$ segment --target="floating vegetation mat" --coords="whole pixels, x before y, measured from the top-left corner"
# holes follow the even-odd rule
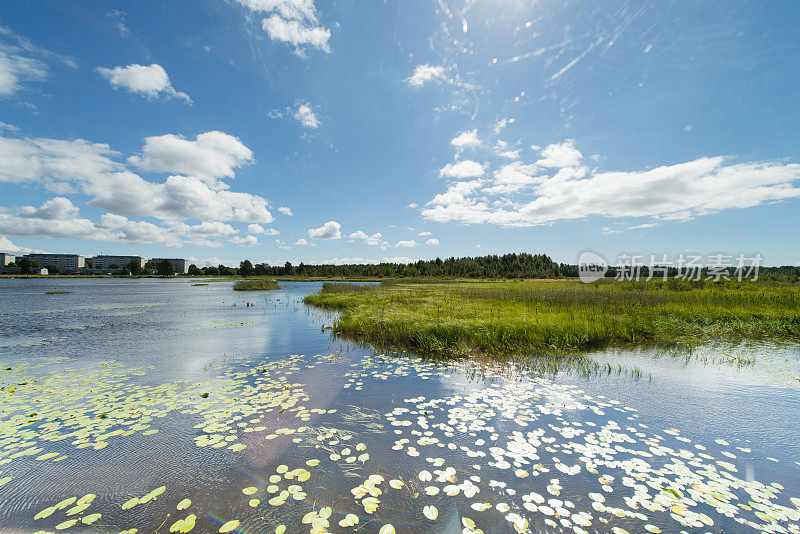
[[[800,533],[800,500],[794,494],[799,464],[784,461],[783,470],[791,488],[745,475],[752,453],[745,442],[694,442],[677,429],[654,429],[641,422],[636,410],[612,399],[588,395],[577,387],[527,375],[490,377],[478,383],[468,381],[460,364],[439,365],[410,358],[387,358],[377,355],[357,359],[295,356],[276,361],[236,365],[206,381],[183,380],[148,386],[139,380],[150,368],[131,368],[112,361],[86,366],[70,360],[26,360],[5,365],[0,371],[0,532],[206,533],[361,532],[575,532],[743,532]]]
[[[273,290],[280,289],[278,284],[275,280],[257,279],[252,280],[240,280],[235,282],[233,289],[237,291],[254,291]]]
[[[8,340],[4,343],[0,343],[0,349],[15,347],[34,347],[47,344],[61,342],[67,338],[36,339],[30,338],[26,338],[24,339]]]

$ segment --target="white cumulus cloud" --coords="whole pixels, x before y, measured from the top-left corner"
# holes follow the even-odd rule
[[[282,206],[278,208],[278,211],[283,214],[289,216],[293,216],[293,213],[290,207]]]
[[[213,188],[228,187],[217,180],[226,177],[234,177],[235,168],[253,161],[253,152],[234,136],[218,131],[210,131],[198,135],[192,140],[173,134],[146,137],[141,154],[128,157],[128,162],[144,171],[153,172],[173,172],[193,176],[206,181]]]
[[[279,235],[279,231],[273,228],[266,228],[259,224],[250,224],[247,228],[248,234],[261,234],[273,236],[274,235]]]
[[[237,236],[233,237],[230,241],[232,244],[240,246],[254,246],[258,244],[257,236],[248,235],[244,237]]]
[[[33,250],[27,247],[19,246],[15,244],[5,236],[0,236],[0,251],[8,253],[20,253],[25,254],[33,252]]]
[[[425,64],[417,65],[412,75],[406,79],[406,82],[415,87],[422,87],[427,82],[433,80],[442,78],[444,70],[442,66]]]
[[[33,217],[24,217],[8,213],[0,213],[0,234],[19,236],[24,236],[54,238],[69,238],[99,241],[113,241],[118,240],[120,236],[108,230],[100,228],[91,220],[77,217],[55,221],[48,219]]]
[[[536,183],[540,183],[547,178],[543,178],[533,177],[538,169],[537,165],[526,165],[520,162],[515,162],[510,164],[504,165],[499,169],[495,170],[493,174],[494,181],[494,185],[486,189],[487,192],[494,193],[509,193],[517,191]]]
[[[362,240],[368,245],[375,246],[381,244],[382,240],[382,233],[375,233],[370,236],[366,233],[360,230],[352,233],[349,236],[350,239],[355,239]]]
[[[479,146],[481,142],[477,135],[477,128],[469,131],[465,131],[461,133],[450,141],[451,145],[457,148],[473,148]]]
[[[439,172],[441,177],[458,178],[472,178],[479,177],[484,175],[484,168],[480,163],[470,160],[464,160],[459,162],[446,164]]]
[[[435,246],[439,245],[440,244],[438,239],[432,238],[430,239],[428,239],[425,243],[426,245]]]
[[[321,124],[307,102],[300,105],[294,115],[294,118],[303,126],[307,128],[316,128]]]
[[[726,157],[705,157],[684,163],[663,166],[648,170],[623,172],[599,172],[582,165],[582,156],[571,141],[548,145],[542,152],[543,157],[534,164],[516,162],[505,165],[493,173],[492,179],[473,180],[449,184],[446,191],[435,196],[421,212],[426,219],[441,222],[489,223],[505,226],[530,226],[552,223],[556,221],[598,216],[614,219],[648,217],[651,224],[659,220],[684,220],[729,209],[750,207],[771,202],[800,197],[800,165],[782,162],[760,162],[729,164]]]
[[[168,221],[164,224],[158,225],[148,221],[136,221],[114,213],[103,213],[98,222],[79,217],[78,209],[66,199],[55,197],[38,208],[27,206],[21,208],[15,213],[11,210],[0,212],[0,232],[10,235],[43,237],[48,238],[70,238],[97,241],[159,243],[171,247],[178,247],[187,244],[206,247],[220,247],[221,243],[210,238],[224,237],[238,232],[231,226],[217,221],[204,221],[198,224],[188,224],[178,221]]]
[[[208,237],[213,236],[218,237],[222,237],[237,233],[237,230],[228,224],[217,221],[204,221],[196,225],[184,225],[187,232],[199,236]]]
[[[79,209],[68,199],[64,197],[56,197],[43,203],[42,207],[36,208],[29,206],[20,207],[19,213],[22,217],[31,218],[37,218],[49,220],[61,220],[75,217],[78,213]]]
[[[341,239],[341,225],[336,221],[329,221],[317,228],[308,229],[309,238],[326,240],[329,239]]]
[[[308,25],[305,21],[291,20],[284,19],[277,15],[273,15],[262,21],[262,26],[271,39],[284,42],[294,46],[296,53],[303,56],[303,45],[307,45],[315,47],[325,52],[330,52],[330,47],[328,43],[330,36],[330,30],[321,26],[316,26]]]
[[[567,167],[575,167],[581,165],[581,161],[583,157],[580,151],[575,148],[573,140],[569,139],[561,143],[557,143],[549,145],[540,152],[543,158],[537,161],[537,165],[544,167],[554,167],[558,168]]]
[[[108,210],[98,223],[77,216],[78,210],[71,199],[61,195],[46,202],[40,207],[23,206],[15,213],[5,210],[2,224],[9,235],[25,235],[56,236],[115,241],[128,239],[143,240],[148,236],[159,242],[175,245],[189,239],[196,240],[219,232],[208,229],[233,229],[224,222],[266,224],[273,221],[267,201],[260,196],[211,187],[202,179],[192,176],[172,175],[161,182],[145,180],[114,159],[120,155],[107,145],[79,139],[69,141],[44,138],[20,138],[0,136],[0,183],[13,183],[55,191],[86,194],[89,204]],[[131,216],[150,217],[161,220],[164,225],[126,220]],[[183,220],[197,220],[201,223],[192,227],[186,225]],[[227,173],[224,166],[218,174]]]
[[[172,85],[165,69],[160,65],[155,63],[148,66],[136,64],[106,68],[101,67],[96,70],[108,80],[114,89],[123,88],[131,92],[145,96],[151,99],[164,95],[170,98],[176,98],[191,103],[189,95],[183,92],[176,91]]]

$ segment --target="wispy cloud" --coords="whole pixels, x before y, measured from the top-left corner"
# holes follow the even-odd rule
[[[241,5],[245,7],[253,13],[269,15],[261,20],[261,25],[271,40],[285,43],[293,46],[297,55],[304,56],[308,47],[312,47],[327,53],[330,52],[329,40],[331,35],[331,31],[320,24],[317,15],[314,0],[235,0]]]

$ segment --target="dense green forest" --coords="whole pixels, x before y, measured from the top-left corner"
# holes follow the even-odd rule
[[[189,268],[189,275],[234,276],[291,276],[315,278],[355,277],[374,278],[487,278],[491,279],[538,278],[569,278],[578,276],[578,266],[574,264],[556,263],[547,254],[510,253],[512,254],[426,260],[420,260],[411,264],[393,263],[338,265],[293,265],[288,262],[281,266],[262,264],[253,264],[248,260],[241,262],[238,268],[223,265],[199,268],[193,264]],[[797,281],[800,276],[800,266],[784,266],[780,267],[760,267],[759,278],[766,280],[786,280]],[[617,270],[612,266],[605,275],[611,279],[616,276]],[[669,268],[669,276],[679,275],[677,268]],[[641,276],[645,278],[648,274],[647,267],[641,267]],[[700,272],[701,278],[705,278],[708,272],[704,269]],[[729,275],[734,276],[733,267]]]
[[[555,278],[568,275],[563,274],[560,265],[544,254],[507,254],[502,256],[492,256],[421,260],[411,264],[391,263],[340,265],[308,265],[301,263],[295,266],[288,262],[281,266],[272,266],[265,264],[252,265],[248,260],[243,261],[237,270],[224,266],[201,268],[190,266],[189,274],[261,276],[347,277],[441,277],[464,278]]]

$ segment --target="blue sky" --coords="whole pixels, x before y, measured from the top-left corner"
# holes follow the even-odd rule
[[[574,263],[585,248],[613,258],[620,254],[761,254],[768,265],[800,264],[798,244],[800,95],[800,5],[793,2],[699,2],[429,1],[199,0],[195,2],[5,2],[0,9],[0,250],[187,256],[199,264],[237,261],[352,262],[443,257],[522,251],[548,253],[557,261]]]

